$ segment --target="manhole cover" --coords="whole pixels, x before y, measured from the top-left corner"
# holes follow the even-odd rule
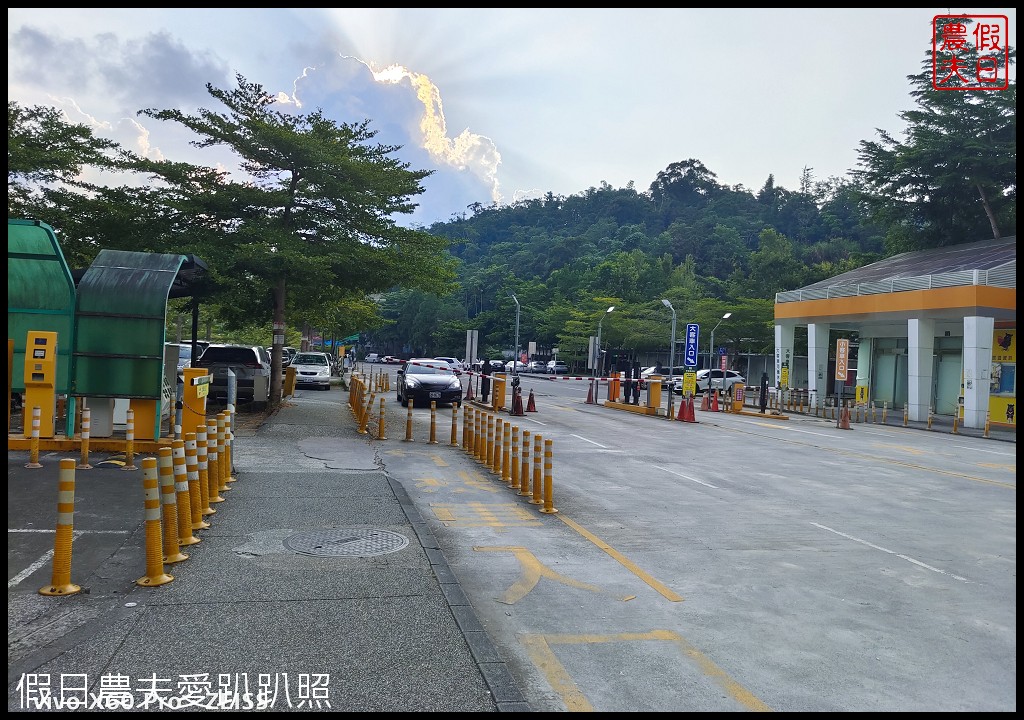
[[[398,551],[406,547],[410,540],[401,534],[383,530],[368,528],[334,528],[295,533],[284,540],[284,546],[296,553],[317,556],[342,556],[365,557],[381,555]]]

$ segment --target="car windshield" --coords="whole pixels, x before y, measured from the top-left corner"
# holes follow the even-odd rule
[[[407,366],[405,371],[409,374],[419,375],[436,374],[452,374],[452,367],[446,363],[434,362],[426,362],[412,361]]]
[[[327,359],[324,355],[310,354],[297,354],[291,362],[296,365],[319,365],[324,366],[328,365]]]

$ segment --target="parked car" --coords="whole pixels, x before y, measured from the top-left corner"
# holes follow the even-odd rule
[[[527,365],[525,372],[530,373],[545,373],[547,370],[547,364],[543,361],[537,360],[533,360],[535,361],[530,361]]]
[[[462,398],[462,387],[460,379],[454,374],[454,369],[445,361],[432,358],[414,358],[403,362],[397,373],[397,401],[405,407],[411,399],[414,405],[429,405],[432,400],[439,406],[443,404],[460,405]]]
[[[434,358],[437,360],[444,361],[451,365],[456,375],[459,376],[462,374],[464,368],[462,363],[459,359],[452,357],[446,357],[443,356]]]
[[[365,356],[364,361],[368,363],[376,363],[380,362],[380,356],[376,353],[369,353]]]
[[[566,374],[569,372],[569,368],[565,362],[556,360],[551,360],[546,365],[546,372],[549,374]]]
[[[724,371],[725,374],[723,386],[723,371],[720,369],[704,369],[697,372],[696,384],[698,393],[706,392],[710,388],[717,390],[724,389],[726,393],[731,393],[734,385],[739,384],[745,386],[746,382],[745,378],[739,373],[731,370]]]
[[[267,402],[269,398],[271,364],[269,355],[263,346],[220,344],[210,344],[202,354],[194,366],[208,369],[213,377],[209,393],[210,397],[224,400],[228,400],[228,369],[232,370],[236,378],[236,401],[241,402]]]
[[[662,367],[660,373],[662,376],[663,387],[666,387],[671,381],[673,388],[677,382],[681,387],[682,377],[688,369],[684,366],[674,366],[670,375],[668,367]],[[652,366],[641,370],[640,385],[641,390],[646,389],[648,377],[653,374],[657,374],[658,366]],[[676,393],[681,394],[681,389]]]
[[[504,364],[503,368],[504,372],[511,373],[515,372],[520,373],[526,372],[527,364],[519,360],[514,361],[510,360]]]
[[[324,390],[329,390],[332,371],[331,360],[327,354],[322,352],[298,352],[290,364],[295,370],[296,386],[305,385],[312,385]]]

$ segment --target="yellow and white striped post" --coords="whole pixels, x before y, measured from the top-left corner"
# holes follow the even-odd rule
[[[452,418],[450,438],[450,445],[458,447],[459,443],[458,438],[458,412],[459,408],[458,403],[452,403]]]
[[[174,476],[177,505],[177,514],[179,543],[182,547],[199,543],[200,539],[192,534],[191,505],[183,440],[175,439],[172,443],[173,472]]]
[[[501,480],[507,484],[510,482],[510,464],[511,442],[511,422],[506,422],[503,429],[501,473]]]
[[[196,427],[197,463],[197,467],[199,476],[200,494],[203,515],[211,515],[216,513],[210,502],[208,465],[207,428],[204,422],[199,422]]]
[[[530,431],[524,429],[522,446],[521,459],[520,481],[519,490],[517,494],[521,496],[526,496],[530,495],[530,468],[529,464],[530,452]]]
[[[532,496],[529,502],[532,504],[542,504],[543,500],[542,495],[543,443],[543,437],[538,434],[534,436],[533,480],[533,489]]]
[[[225,498],[220,495],[221,482],[219,464],[219,452],[217,440],[217,422],[215,418],[207,418],[207,442],[209,494],[211,505],[217,503],[224,502]]]
[[[461,446],[463,450],[468,452],[471,446],[472,428],[472,424],[471,420],[472,414],[472,407],[467,405],[463,408],[462,415],[462,442]]]
[[[488,413],[487,417],[486,444],[484,460],[485,467],[489,469],[493,467],[494,446],[494,439],[495,419],[492,413]]]
[[[71,574],[75,481],[75,461],[71,459],[61,459],[59,465],[58,498],[58,510],[51,580],[51,584],[38,590],[40,594],[51,596],[61,596],[75,594],[81,591],[81,587],[71,582]]]
[[[553,441],[550,439],[545,439],[544,444],[544,466],[543,489],[543,507],[540,512],[551,514],[559,512],[553,507],[553,478],[552,467]]]
[[[209,523],[204,520],[202,513],[203,508],[198,467],[196,433],[190,432],[185,434],[184,444],[185,448],[186,473],[188,486],[191,511],[191,530],[205,529],[210,527]]]
[[[385,414],[385,398],[381,396],[379,403],[378,428],[377,440],[386,440],[385,429],[386,425]]]
[[[413,440],[413,411],[414,401],[411,397],[407,402],[407,409],[406,432],[404,441],[409,442]]]
[[[160,481],[163,516],[163,542],[164,562],[170,564],[176,563],[188,559],[188,555],[181,552],[179,540],[177,505],[173,464],[173,453],[172,448],[164,446],[159,448],[158,470]]]
[[[225,483],[233,483],[238,480],[234,473],[233,461],[232,457],[233,453],[234,406],[229,404],[227,408],[224,412],[225,431],[224,457],[222,461],[224,467],[225,479]]]
[[[82,408],[81,433],[81,452],[80,461],[76,469],[93,469],[89,462],[89,447],[91,419],[91,410],[87,407]]]
[[[139,469],[134,464],[134,411],[130,406],[127,411],[126,440],[125,463],[121,470],[135,470]]]
[[[142,459],[145,517],[146,575],[135,582],[141,586],[159,586],[173,580],[173,576],[166,573],[164,567],[161,522],[161,502],[156,458],[151,457]]]
[[[24,466],[27,468],[35,469],[44,467],[39,462],[39,450],[41,411],[40,406],[32,407],[30,439],[30,455],[29,462]]]
[[[502,418],[498,417],[495,420],[494,434],[493,453],[491,459],[490,469],[492,473],[501,476],[501,463],[503,435],[503,426],[504,422]]]
[[[226,444],[226,423],[225,412],[220,412],[216,418],[216,430],[218,461],[217,465],[218,469],[218,487],[220,494],[229,490],[228,483],[229,471]]]
[[[509,489],[516,489],[519,485],[519,465],[520,461],[519,444],[519,430],[518,426],[513,425],[511,431],[512,438],[511,445],[510,477],[508,483]]]
[[[436,416],[437,404],[435,400],[432,400],[430,404],[430,418],[429,437],[428,444],[438,444],[437,435],[437,425]]]

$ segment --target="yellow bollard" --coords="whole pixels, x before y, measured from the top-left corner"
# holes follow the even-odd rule
[[[127,411],[126,440],[125,465],[120,469],[125,470],[135,470],[139,469],[134,464],[134,410],[129,407]]]
[[[195,432],[185,433],[185,462],[191,512],[191,530],[205,529],[210,527],[209,523],[204,520],[202,514],[203,507],[200,486],[197,455],[198,453],[196,436]]]
[[[903,427],[908,427],[909,417],[909,406],[905,402],[904,406],[903,419]]]
[[[160,497],[156,458],[144,458],[142,462],[144,494],[146,558],[146,575],[135,582],[141,586],[158,586],[172,581],[173,577],[165,572],[163,558],[163,547],[161,531]]]
[[[990,412],[986,412],[986,419],[984,427],[984,431],[983,435],[986,439],[990,437]]]
[[[927,423],[927,429],[931,430],[933,422],[933,409],[930,405],[929,408]]]
[[[529,488],[530,476],[529,460],[530,454],[530,431],[523,429],[523,440],[521,456],[520,482],[518,496],[526,496],[530,495],[530,486]]]
[[[519,430],[518,426],[513,426],[511,430],[512,439],[511,446],[510,477],[508,483],[509,489],[516,489],[519,485],[519,476],[520,470],[519,465],[520,461],[519,448]]]
[[[478,462],[482,462],[485,455],[485,435],[486,423],[483,410],[478,410],[475,415],[475,419],[476,425],[474,435],[475,440],[474,457]]]
[[[540,512],[551,514],[559,512],[553,507],[553,478],[552,467],[553,441],[547,438],[544,442],[545,447],[544,452],[544,468],[543,489],[544,505]]]
[[[179,541],[179,546],[186,546],[196,544],[201,541],[192,534],[191,505],[185,458],[184,440],[172,440],[172,465],[175,483],[177,507],[177,514]]]
[[[230,490],[227,483],[229,474],[228,461],[226,449],[226,423],[224,411],[216,416],[216,437],[218,461],[217,463],[218,473],[218,492],[222,493]]]
[[[385,398],[382,397],[379,402],[378,431],[377,440],[386,440],[385,431]]]
[[[39,462],[39,449],[41,413],[41,408],[37,406],[32,408],[30,439],[30,460],[24,467],[34,469],[43,467]]]
[[[91,412],[89,408],[85,407],[82,411],[81,432],[81,457],[77,469],[91,469],[92,467],[89,463],[89,448],[91,417]]]
[[[503,435],[503,428],[504,422],[502,418],[496,418],[494,432],[494,443],[492,461],[490,468],[492,473],[501,476],[502,451]]]
[[[533,490],[531,499],[528,501],[532,504],[542,504],[542,476],[543,440],[542,435],[534,435],[533,479]]]
[[[407,403],[407,412],[406,433],[404,441],[413,441],[413,407],[414,401],[410,398]]]
[[[226,476],[225,481],[229,483],[237,482],[237,477],[233,474],[232,451],[234,437],[233,433],[234,423],[234,406],[229,404],[227,408],[224,412],[225,422],[225,436],[224,457],[222,462]]]
[[[501,480],[507,484],[509,484],[511,475],[510,470],[511,437],[511,422],[504,423],[504,429],[502,445],[503,446],[501,470]]]
[[[436,401],[432,400],[430,406],[430,424],[428,444],[437,444],[438,442],[436,438]]]
[[[358,432],[361,434],[367,434],[368,430],[367,430],[371,412],[372,406],[376,398],[376,393],[372,391],[361,411]]]
[[[207,429],[205,423],[201,422],[196,426],[197,456],[197,461],[200,484],[200,495],[203,515],[215,514],[216,510],[211,506],[210,485],[209,478]]]
[[[462,429],[462,449],[468,452],[470,447],[472,446],[472,424],[471,420],[472,416],[472,407],[467,404],[463,410]]]
[[[883,404],[881,419],[883,426],[887,421],[887,401],[884,401]]]
[[[495,419],[493,414],[488,413],[487,420],[487,427],[486,444],[484,460],[485,467],[489,469],[493,466],[494,444],[494,435]]]
[[[75,462],[71,459],[61,459],[59,464],[58,497],[57,510],[58,510],[52,567],[51,584],[38,590],[40,594],[51,596],[59,596],[75,594],[81,591],[80,586],[71,583],[71,574],[75,481]]]
[[[179,538],[177,506],[173,465],[173,453],[172,448],[164,446],[159,449],[159,472],[163,513],[163,540],[164,562],[170,564],[176,563],[188,559],[188,555],[181,552]]]
[[[954,412],[952,430],[952,434],[959,434],[958,421],[959,423],[959,405]]]
[[[220,484],[219,450],[217,440],[217,420],[210,417],[207,421],[208,451],[208,476],[209,486],[208,491],[211,505],[217,503],[224,502],[225,498],[220,495],[221,482]]]
[[[459,445],[458,436],[458,410],[459,408],[458,403],[452,403],[452,417],[450,441],[450,445],[457,447]]]

